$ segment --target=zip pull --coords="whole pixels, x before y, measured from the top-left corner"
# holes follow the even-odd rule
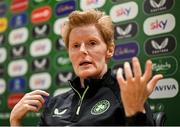
[[[80,109],[81,106],[79,104],[76,112],[76,115],[79,115]]]

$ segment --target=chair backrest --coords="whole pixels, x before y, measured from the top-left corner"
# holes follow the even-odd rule
[[[153,118],[155,122],[155,125],[158,126],[164,126],[165,124],[165,122],[167,118],[165,113],[163,112],[155,112],[157,113],[153,113]]]

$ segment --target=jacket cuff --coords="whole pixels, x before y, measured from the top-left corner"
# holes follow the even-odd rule
[[[145,116],[147,115],[141,112],[137,112],[135,115],[128,117],[126,117],[126,124],[131,126],[132,125],[137,125],[135,126],[140,125],[146,125],[146,119],[147,117]]]

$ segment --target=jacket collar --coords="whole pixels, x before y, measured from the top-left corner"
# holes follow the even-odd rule
[[[113,89],[116,89],[117,92],[116,86],[117,87],[116,85],[115,87],[116,81],[116,80],[112,75],[111,69],[108,69],[108,70],[101,79],[90,78],[86,79],[85,78],[84,86],[85,84],[85,88],[81,88],[80,79],[79,77],[76,77],[72,80],[70,80],[71,86],[72,87],[76,90],[82,95],[82,94],[87,86],[89,86],[89,90],[88,90],[91,94],[95,93],[102,87],[109,87]]]

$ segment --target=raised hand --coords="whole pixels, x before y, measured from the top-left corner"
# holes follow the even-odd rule
[[[164,77],[160,74],[158,74],[152,77],[152,64],[151,60],[147,60],[146,63],[145,71],[143,75],[142,74],[141,67],[138,58],[134,57],[132,60],[132,64],[133,70],[131,70],[130,64],[127,62],[124,63],[124,68],[125,78],[123,77],[121,68],[118,69],[117,74],[117,81],[118,81],[121,92],[121,97],[122,101],[125,111],[126,116],[131,116],[137,113],[138,112],[145,112],[144,106],[145,102],[150,94],[152,93],[158,81]]]
[[[24,95],[24,96],[15,106],[11,112],[10,118],[10,122],[11,126],[19,126],[21,123],[22,118],[30,111],[34,112],[38,112],[43,106],[45,101],[43,97],[44,96],[49,96],[49,93],[46,92],[41,90],[36,90],[34,91],[33,91]]]

